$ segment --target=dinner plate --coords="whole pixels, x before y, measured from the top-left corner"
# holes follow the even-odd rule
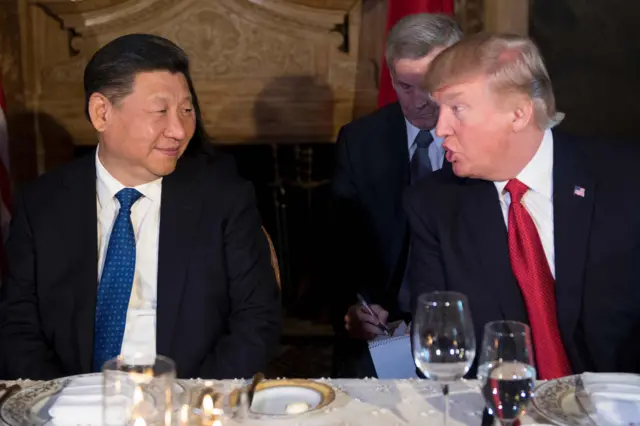
[[[533,403],[534,407],[540,415],[557,425],[566,426],[592,426],[593,422],[589,418],[580,408],[575,398],[576,386],[579,375],[573,375],[545,382],[536,388]]]
[[[278,380],[264,380],[257,385],[250,411],[255,415],[271,417],[283,417],[299,415],[323,409],[335,400],[335,391],[329,385],[311,380],[299,379],[282,379]],[[230,396],[230,406],[236,406],[238,399],[239,391],[235,390]]]
[[[72,380],[78,378],[100,375],[102,373],[93,373],[84,375],[72,376],[53,380],[37,384],[24,389],[16,393],[6,400],[0,409],[0,420],[10,426],[26,426],[45,425],[50,419],[49,415],[45,415],[47,410],[43,410],[50,398],[65,387]],[[174,386],[174,401],[179,401],[181,395],[184,391],[184,387],[175,381]],[[180,403],[176,403],[174,407],[179,407]]]

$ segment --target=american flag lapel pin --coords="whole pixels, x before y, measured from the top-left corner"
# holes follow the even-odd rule
[[[585,188],[578,186],[576,186],[575,185],[573,194],[576,196],[578,196],[584,198],[585,196],[585,192],[586,192]]]

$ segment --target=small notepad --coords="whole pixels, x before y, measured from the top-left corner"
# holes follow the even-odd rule
[[[400,322],[391,326],[393,332],[392,336],[380,336],[368,342],[369,350],[379,379],[392,379],[417,378],[416,367],[412,357],[410,337],[407,333],[407,326],[405,322]]]

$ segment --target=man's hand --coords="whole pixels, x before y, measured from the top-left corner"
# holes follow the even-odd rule
[[[357,339],[370,340],[379,335],[383,335],[384,333],[383,329],[379,327],[380,323],[386,324],[389,314],[385,309],[378,305],[370,305],[371,310],[375,313],[380,320],[380,322],[373,316],[360,304],[355,304],[350,307],[344,318],[345,323],[345,327],[348,331],[350,336]]]

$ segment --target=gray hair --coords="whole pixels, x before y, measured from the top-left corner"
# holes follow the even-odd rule
[[[419,59],[425,57],[436,47],[449,47],[462,39],[463,33],[460,27],[452,17],[442,14],[419,13],[406,16],[397,22],[388,34],[386,42],[385,57],[389,69],[393,71],[395,61],[399,59]]]

